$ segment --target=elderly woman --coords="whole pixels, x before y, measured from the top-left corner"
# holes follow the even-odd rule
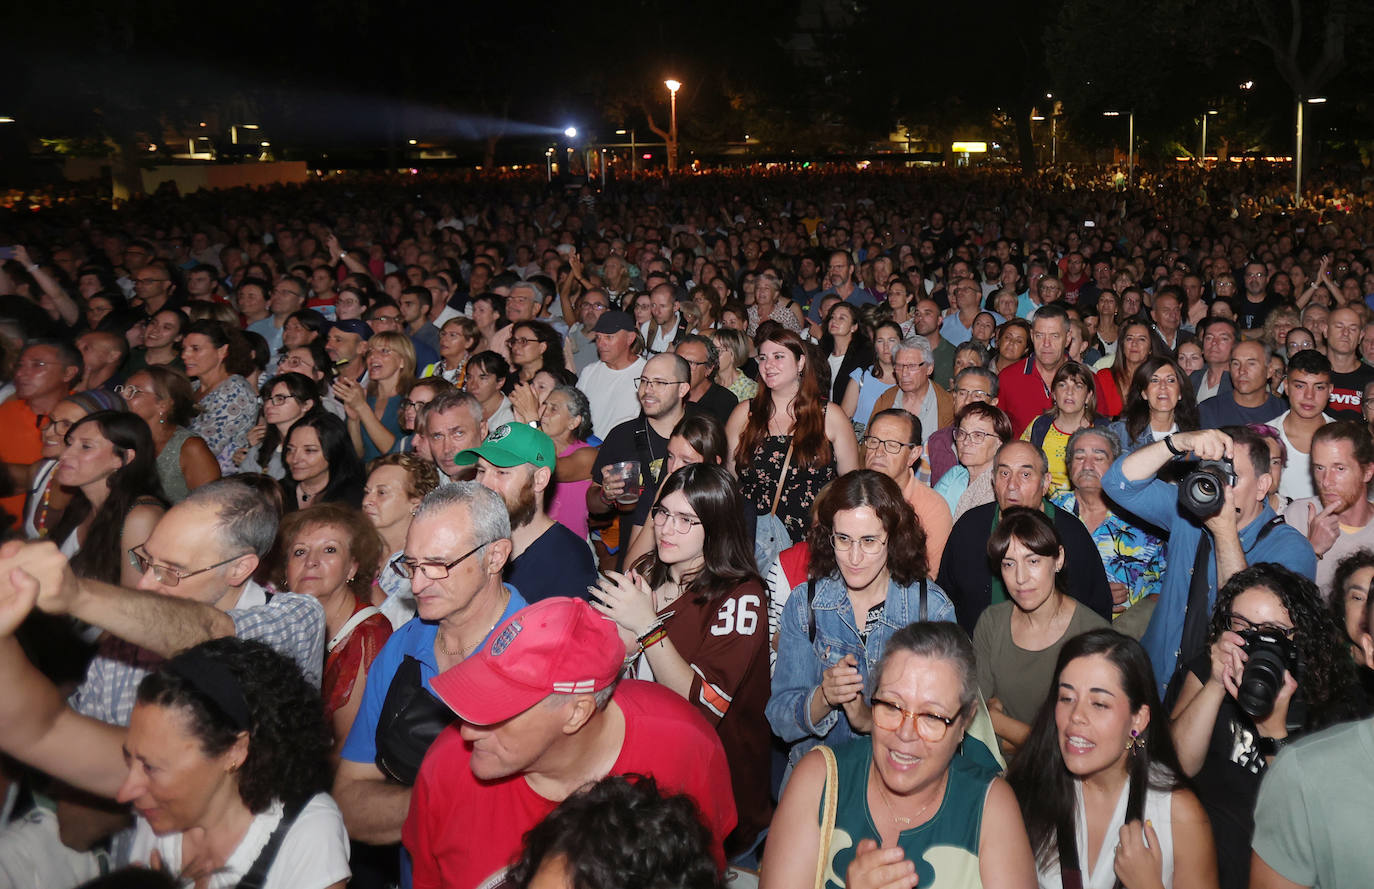
[[[770,271],[758,276],[755,284],[754,303],[748,307],[748,335],[753,336],[762,322],[769,320],[776,321],[785,328],[799,334],[803,331],[804,320],[801,309],[795,302],[782,295],[780,282],[774,273]]]
[[[341,814],[329,795],[328,734],[319,697],[293,662],[262,643],[229,637],[200,644],[164,662],[141,681],[127,729],[80,716],[68,707],[61,692],[28,662],[11,633],[28,610],[11,598],[0,612],[0,680],[7,691],[0,699],[0,749],[17,759],[91,794],[132,805],[136,823],[130,855],[134,864],[167,868],[215,889],[237,885],[251,869],[262,873],[265,886],[307,889],[342,889],[350,876],[348,839]],[[275,851],[262,857],[265,839],[281,829],[281,838]]]
[[[915,622],[896,630],[886,641],[871,684],[871,733],[837,747],[821,747],[800,760],[783,794],[763,857],[762,889],[793,889],[797,887],[990,886],[1029,889],[1036,886],[1035,864],[1013,792],[997,774],[988,752],[968,731],[977,707],[974,654],[966,636],[952,623]],[[862,699],[864,689],[858,685],[852,693]]]
[[[372,584],[381,560],[384,543],[377,531],[359,511],[336,504],[323,503],[286,515],[279,530],[283,561],[279,578],[281,588],[316,598],[324,608],[327,639],[325,667],[321,689],[325,717],[332,724],[337,755],[358,711],[368,670],[393,629],[389,621],[370,601]]]
[[[589,531],[586,495],[592,483],[592,468],[599,449],[587,442],[592,436],[591,408],[587,396],[573,385],[559,385],[549,393],[540,410],[539,426],[554,442],[556,459],[554,491],[548,507],[548,515],[583,538]]]
[[[997,450],[1012,438],[1012,428],[1010,420],[1000,408],[982,401],[970,401],[956,415],[953,433],[955,452],[959,462],[943,474],[933,489],[945,499],[955,520],[970,509],[993,501],[992,469]]]
[[[862,692],[892,632],[915,620],[954,620],[954,608],[940,587],[927,581],[928,567],[925,536],[895,482],[874,470],[858,470],[842,476],[822,493],[808,537],[810,549],[807,579],[790,593],[780,620],[777,663],[766,713],[775,734],[791,745],[792,763],[818,743],[838,744],[872,729],[872,715]]]
[[[712,332],[712,339],[718,350],[719,357],[715,380],[742,401],[749,401],[757,393],[759,386],[757,381],[749,377],[741,370],[750,360],[749,350],[750,346],[749,338],[741,331],[721,326]]]

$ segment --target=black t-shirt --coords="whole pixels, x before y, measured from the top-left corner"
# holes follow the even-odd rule
[[[1244,889],[1248,887],[1255,808],[1262,777],[1268,765],[1257,747],[1260,735],[1253,721],[1239,706],[1231,694],[1226,694],[1220,705],[1202,768],[1193,779],[1193,786],[1210,819],[1218,860],[1221,889]],[[1210,653],[1205,653],[1187,664],[1187,670],[1205,684],[1210,677]]]
[[[1369,382],[1374,381],[1374,369],[1362,363],[1354,371],[1345,373],[1332,372],[1331,377],[1332,384],[1330,401],[1326,411],[1329,415],[1338,420],[1362,420],[1361,406],[1364,389]]]
[[[1278,305],[1278,301],[1271,295],[1266,297],[1263,301],[1258,303],[1252,302],[1245,296],[1241,295],[1234,300],[1237,313],[1237,322],[1242,329],[1257,329],[1262,327],[1269,313]]]
[[[587,588],[596,583],[597,573],[592,551],[585,541],[560,523],[555,522],[506,567],[505,579],[530,604],[554,596],[566,596],[588,599]]]
[[[713,382],[708,390],[699,400],[688,403],[690,407],[694,407],[700,412],[712,415],[724,426],[728,421],[729,417],[739,402],[738,398],[728,389]]]

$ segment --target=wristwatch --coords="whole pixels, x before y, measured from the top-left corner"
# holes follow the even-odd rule
[[[1257,748],[1262,755],[1268,757],[1276,756],[1280,750],[1287,746],[1290,740],[1288,737],[1268,737],[1262,736],[1258,738]]]

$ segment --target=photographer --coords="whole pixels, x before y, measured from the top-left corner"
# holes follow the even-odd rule
[[[1151,658],[1161,690],[1168,682],[1179,659],[1186,663],[1202,652],[1206,642],[1206,624],[1216,589],[1252,562],[1269,561],[1284,564],[1306,577],[1315,577],[1316,561],[1311,545],[1267,506],[1271,484],[1268,446],[1253,432],[1241,426],[1171,434],[1116,461],[1102,479],[1103,493],[1120,507],[1167,531],[1166,563],[1173,569],[1165,573],[1157,607],[1141,641]],[[1195,463],[1179,485],[1155,477],[1176,458],[1218,463]]]
[[[1184,662],[1183,690],[1171,716],[1171,731],[1183,772],[1193,780],[1196,792],[1211,820],[1218,853],[1220,884],[1223,889],[1248,886],[1255,807],[1263,775],[1278,751],[1303,733],[1360,716],[1363,705],[1339,628],[1312,580],[1267,561],[1236,572],[1219,592],[1210,627],[1210,650]]]

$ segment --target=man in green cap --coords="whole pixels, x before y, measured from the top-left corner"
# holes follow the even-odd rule
[[[505,423],[493,430],[480,446],[459,452],[454,459],[456,466],[476,465],[476,481],[502,497],[511,518],[513,549],[504,577],[530,603],[554,596],[587,597],[587,588],[596,583],[596,567],[591,549],[585,540],[547,515],[546,502],[555,482],[556,448],[551,438],[539,429],[523,423]]]

